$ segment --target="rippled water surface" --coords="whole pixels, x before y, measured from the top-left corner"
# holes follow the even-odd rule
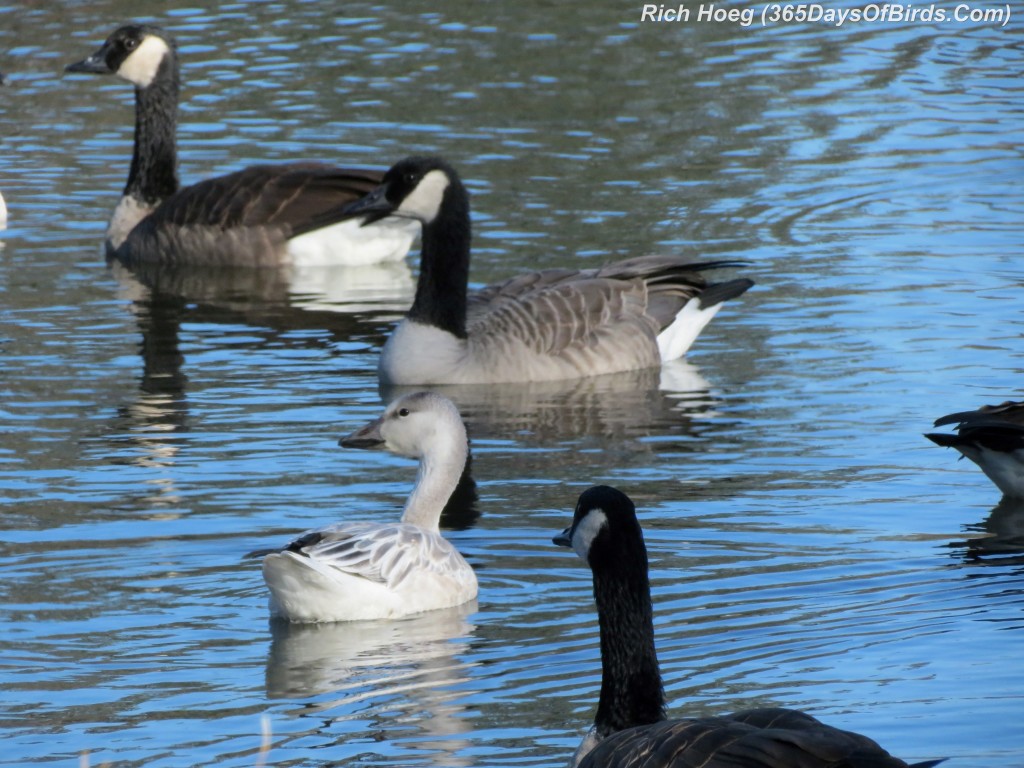
[[[568,521],[578,492],[597,481],[618,485],[637,500],[651,555],[658,645],[672,714],[710,714],[754,704],[793,706],[870,735],[907,760],[949,756],[948,766],[1020,766],[1024,749],[1024,510],[1004,502],[981,471],[921,437],[938,415],[1022,395],[1024,102],[1020,9],[1005,28],[986,23],[792,24],[765,29],[722,23],[638,24],[641,4],[473,3],[427,12],[418,4],[224,3],[207,11],[145,1],[0,6],[0,184],[11,218],[0,238],[0,618],[0,765],[218,765],[563,766],[593,714],[599,680],[596,622],[585,565],[549,541]],[[165,279],[155,294],[142,277],[106,267],[98,246],[128,169],[132,134],[132,88],[116,80],[61,75],[63,65],[88,55],[129,13],[175,32],[183,60],[180,168],[186,182],[260,161],[306,158],[382,167],[409,153],[442,153],[462,171],[473,193],[475,241],[472,281],[480,284],[540,265],[597,266],[616,257],[662,251],[747,260],[758,287],[719,314],[685,361],[650,372],[556,386],[452,389],[472,431],[474,482],[442,524],[480,574],[478,603],[393,623],[271,628],[258,564],[241,555],[333,519],[393,519],[416,473],[410,461],[338,448],[335,440],[381,410],[374,369],[379,346],[410,298],[416,266],[348,273],[188,275]]]

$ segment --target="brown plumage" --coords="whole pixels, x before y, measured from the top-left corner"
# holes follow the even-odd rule
[[[106,244],[108,255],[128,265],[142,264],[222,266],[357,265],[402,259],[420,228],[415,221],[390,219],[370,223],[349,213],[347,207],[380,184],[383,175],[377,171],[341,168],[319,163],[296,163],[254,166],[181,189],[177,178],[176,129],[179,87],[179,64],[174,40],[160,28],[144,25],[127,25],[116,30],[94,54],[65,68],[70,72],[117,75],[135,84],[136,112],[133,159],[124,192],[108,226]]]

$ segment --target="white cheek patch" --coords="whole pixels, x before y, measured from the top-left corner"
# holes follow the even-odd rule
[[[416,218],[424,223],[428,223],[434,220],[438,214],[442,203],[445,192],[451,181],[445,172],[435,169],[427,173],[411,193],[405,199],[397,209],[399,213]]]
[[[166,41],[154,35],[148,35],[125,60],[116,72],[117,75],[141,88],[146,88],[152,83],[164,58],[170,54],[170,49]]]
[[[574,550],[581,559],[588,562],[588,555],[594,539],[607,524],[606,514],[599,507],[589,511],[574,529],[571,542]]]

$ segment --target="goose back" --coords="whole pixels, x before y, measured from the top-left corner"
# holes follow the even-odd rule
[[[313,227],[314,222],[344,222],[346,217],[339,215],[340,210],[372,189],[379,181],[382,173],[370,170],[344,169],[318,163],[296,163],[285,165],[258,165],[192,185],[171,196],[139,220],[112,255],[127,264],[142,262],[186,263],[202,254],[203,263],[213,266],[274,266],[288,260],[288,250],[294,250],[294,239],[323,226]],[[350,264],[383,260],[379,254],[356,249],[343,261]],[[351,220],[349,226],[357,236],[361,221]],[[410,226],[404,221],[399,228],[403,233]]]
[[[577,764],[581,768],[770,768],[908,768],[907,763],[890,755],[872,740],[859,734],[834,728],[805,713],[782,708],[767,708],[740,712],[727,716],[667,721],[622,731],[602,741]],[[942,761],[927,761],[913,764],[910,768],[931,768]]]
[[[525,380],[548,381],[640,369],[661,364],[661,337],[671,329],[680,313],[693,303],[695,313],[707,313],[688,325],[689,342],[673,358],[682,355],[724,301],[743,293],[754,283],[746,278],[709,285],[700,271],[737,266],[735,262],[688,263],[662,255],[629,259],[599,269],[583,270],[551,269],[527,273],[468,294],[464,339],[412,318],[403,322],[386,343],[380,362],[381,379],[390,384],[437,383],[477,383]]]

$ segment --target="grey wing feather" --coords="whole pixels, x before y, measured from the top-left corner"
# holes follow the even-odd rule
[[[438,534],[406,524],[349,523],[318,530],[320,538],[310,545],[299,548],[298,552],[338,570],[395,588],[414,572],[426,570],[448,573],[457,567],[459,557],[453,546]]]
[[[724,261],[688,263],[674,257],[650,255],[620,261],[601,268],[584,270],[552,269],[527,273],[477,291],[467,298],[467,323],[471,334],[508,333],[529,344],[538,352],[553,354],[572,346],[592,343],[598,330],[624,322],[632,333],[639,322],[655,335],[670,324],[683,306],[708,286],[700,271],[743,265],[739,262]],[[727,293],[738,295],[751,285],[750,280],[732,281],[736,286]]]
[[[553,271],[527,274],[499,286],[491,286],[473,297],[470,303],[467,324],[471,337],[498,342],[515,341],[542,355],[559,355],[575,348],[593,347],[600,338],[611,333],[639,333],[653,340],[657,332],[654,321],[645,313],[648,301],[646,286],[642,282],[598,277],[593,271],[568,273]]]

